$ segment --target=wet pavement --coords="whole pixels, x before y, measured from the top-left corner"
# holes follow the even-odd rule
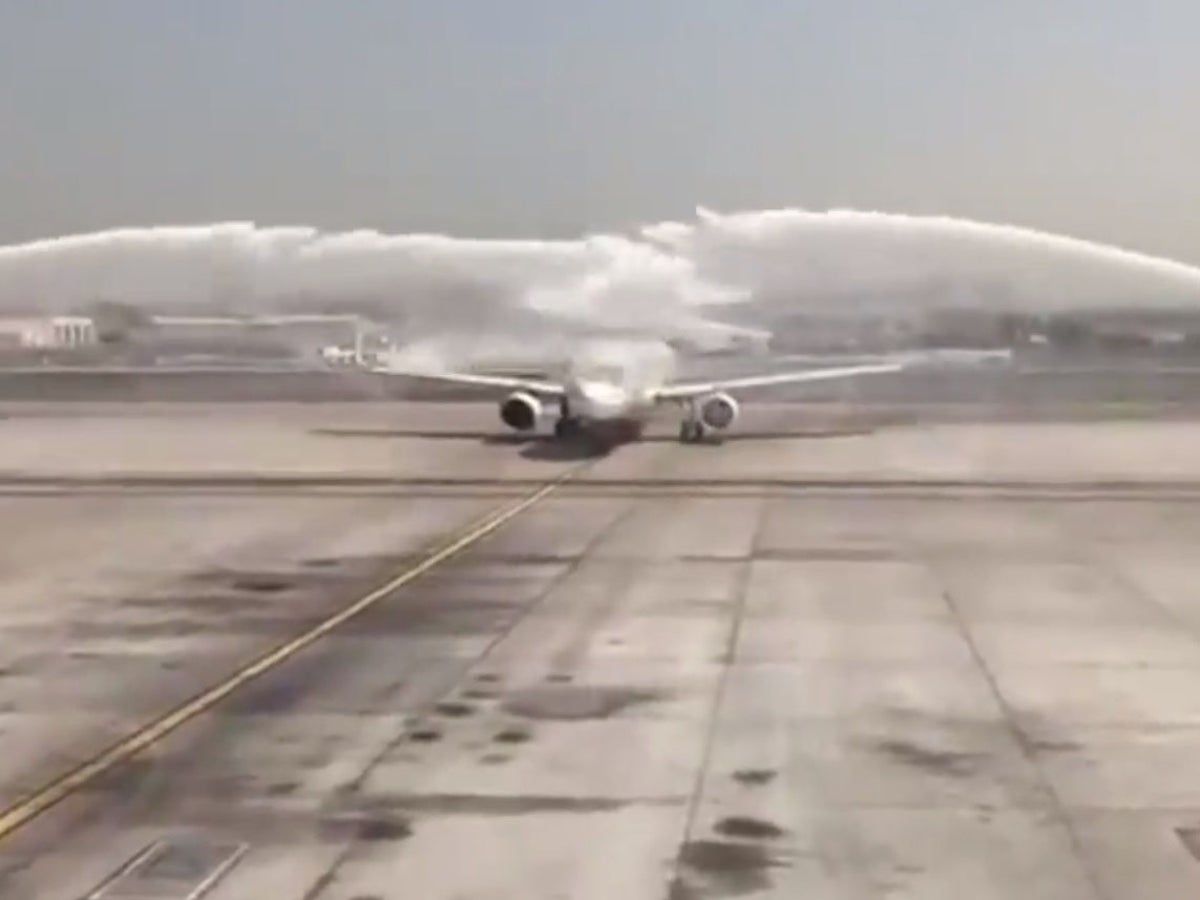
[[[909,424],[774,405],[748,412],[747,431],[775,436],[695,448],[657,439],[587,462],[495,438],[493,408],[470,405],[162,406],[20,409],[0,424],[0,513],[9,525],[0,553],[0,796],[6,805],[237,669],[244,661],[326,619],[479,519],[582,462],[577,478],[80,791],[0,844],[0,896],[18,898],[130,897],[287,898],[514,897],[1130,898],[1190,896],[1200,884],[1200,792],[1191,765],[1200,753],[1200,601],[1196,597],[1200,426],[1188,422]]]

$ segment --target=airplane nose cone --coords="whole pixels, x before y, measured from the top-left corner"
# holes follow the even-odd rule
[[[621,411],[624,405],[624,393],[619,387],[600,383],[580,385],[581,396],[580,411],[586,415],[596,418],[603,418],[615,416]]]

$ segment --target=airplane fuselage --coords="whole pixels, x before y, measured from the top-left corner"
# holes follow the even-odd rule
[[[584,432],[609,442],[628,442],[639,438],[655,407],[651,388],[633,389],[606,381],[569,378],[565,384],[566,390],[561,409],[564,426],[560,431]]]
[[[625,442],[638,439],[655,408],[654,394],[669,379],[675,368],[675,352],[661,344],[594,344],[572,361],[562,380],[565,390],[561,411],[568,431],[583,431],[609,441]]]

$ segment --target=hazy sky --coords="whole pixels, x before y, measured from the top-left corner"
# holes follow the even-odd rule
[[[1193,0],[911,0],[426,0],[75,0],[0,0],[0,243],[122,225],[251,219],[261,223],[435,231],[476,236],[563,236],[691,215],[696,204],[722,209],[847,207],[955,215],[1058,231],[1200,264],[1200,52],[1200,5]]]

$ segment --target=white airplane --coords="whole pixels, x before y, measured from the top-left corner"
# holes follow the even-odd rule
[[[660,344],[653,353],[642,347],[640,352],[626,345],[614,354],[580,354],[571,360],[561,380],[422,370],[400,364],[401,357],[385,358],[373,371],[469,386],[488,387],[508,392],[498,406],[502,422],[517,432],[533,432],[549,407],[558,406],[553,432],[558,439],[585,436],[613,444],[638,440],[657,407],[673,404],[683,410],[678,439],[688,444],[702,441],[708,434],[726,430],[735,423],[741,407],[731,392],[776,385],[819,381],[895,372],[907,367],[913,360],[842,366],[704,381],[671,382],[676,357]]]

